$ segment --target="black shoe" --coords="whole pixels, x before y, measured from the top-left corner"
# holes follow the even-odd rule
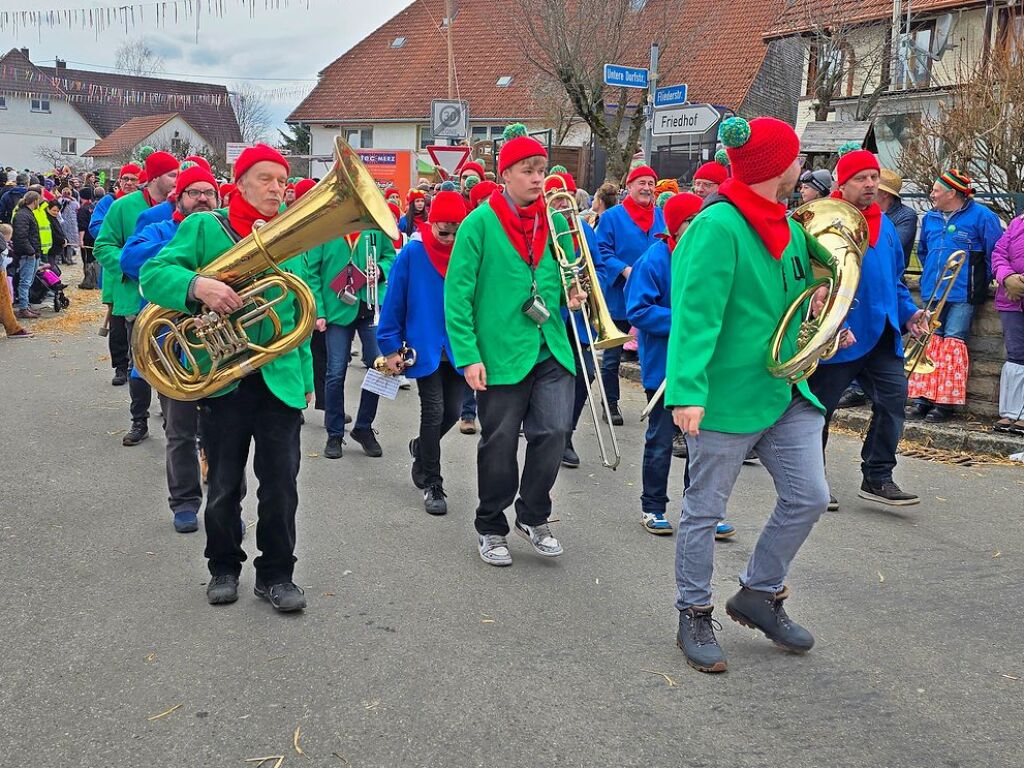
[[[721,629],[721,625],[712,618],[713,606],[692,607],[680,612],[677,640],[677,646],[684,652],[688,665],[702,672],[723,672],[727,670],[726,658],[715,636],[715,629]]]
[[[114,386],[122,386],[128,383],[128,371],[124,368],[116,368],[114,377],[110,383]]]
[[[688,448],[686,443],[685,436],[681,433],[673,435],[672,448],[672,455],[677,458],[687,458],[688,454]]]
[[[953,409],[945,406],[936,405],[924,418],[925,422],[935,424],[943,423],[948,421],[953,418],[954,414]]]
[[[268,600],[275,609],[283,613],[301,611],[306,607],[306,599],[303,590],[292,582],[287,582],[271,585],[267,585],[257,581],[254,587],[254,594],[258,597]]]
[[[139,444],[149,436],[148,429],[148,424],[147,420],[134,420],[128,433],[124,435],[122,442],[122,446],[129,447],[134,446]]]
[[[924,401],[926,402],[918,402],[908,408],[906,412],[906,420],[924,420],[934,406],[931,402]]]
[[[830,493],[830,497],[829,502],[827,508],[828,511],[838,511],[840,507],[838,499],[834,495]]]
[[[412,438],[409,443],[409,452],[413,459],[411,474],[413,483],[417,488],[422,490],[427,488],[426,477],[419,459],[419,438]]]
[[[323,454],[326,459],[340,459],[343,455],[343,446],[345,442],[342,436],[329,436]]]
[[[575,451],[571,441],[569,441],[563,453],[563,456],[561,461],[563,466],[569,468],[578,468],[581,463],[579,456]]]
[[[876,485],[865,479],[858,494],[858,497],[892,506],[907,506],[919,504],[920,500],[917,495],[903,491],[894,481],[889,480]]]
[[[212,605],[227,604],[235,602],[238,598],[238,577],[231,574],[221,574],[212,576],[207,586],[207,597],[208,603]]]
[[[349,431],[350,437],[361,445],[366,455],[372,457],[381,457],[383,453],[380,445],[375,436],[375,431],[371,428],[355,428]]]
[[[611,423],[615,426],[623,426],[624,421],[617,403],[608,402],[608,411],[611,415]],[[607,424],[608,419],[606,414],[601,414]]]
[[[346,425],[352,423],[352,416],[346,413],[344,415],[344,422]]]
[[[424,503],[426,512],[432,515],[439,516],[447,514],[446,495],[441,484],[435,484],[424,490]]]
[[[789,618],[783,606],[783,601],[790,595],[787,587],[777,593],[754,590],[743,587],[726,603],[726,612],[728,616],[741,625],[763,632],[766,637],[785,650],[795,653],[803,653],[808,651],[814,646],[814,639],[810,632],[794,622]]]
[[[864,392],[853,387],[849,387],[843,394],[838,402],[837,409],[842,409],[855,407],[863,405],[868,402],[868,398]]]

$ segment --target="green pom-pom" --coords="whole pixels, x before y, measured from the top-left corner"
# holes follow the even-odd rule
[[[665,191],[659,195],[656,201],[656,205],[660,208],[663,208],[668,201],[673,197],[673,193],[669,191]]]
[[[462,184],[464,191],[470,191],[476,184],[480,183],[481,179],[475,175],[471,175],[463,179]]]
[[[156,151],[153,147],[147,145],[140,148],[138,154],[140,159],[144,162],[151,155]]]
[[[509,140],[520,137],[524,137],[528,135],[527,127],[521,123],[513,123],[506,127],[503,132],[503,137],[505,140]]]
[[[549,174],[564,173],[568,173],[568,169],[562,165],[555,165],[551,167]]]
[[[456,184],[449,180],[441,183],[440,191],[456,191],[457,189]]]
[[[728,148],[737,148],[741,147],[747,143],[751,136],[751,131],[749,123],[744,118],[734,117],[730,117],[722,123],[719,129],[719,139],[724,146]]]
[[[862,150],[862,143],[855,141],[848,141],[839,147],[837,151],[839,157],[840,157],[854,151]]]
[[[195,161],[186,161],[181,163],[180,168],[181,171],[187,170],[189,168],[194,167],[198,165]]]
[[[725,149],[719,149],[715,154],[714,158],[717,163],[726,167],[730,167],[730,162],[727,153]]]

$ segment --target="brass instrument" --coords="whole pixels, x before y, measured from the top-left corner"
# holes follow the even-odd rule
[[[375,232],[370,232],[367,237],[368,241],[366,258],[367,302],[368,307],[373,310],[372,326],[378,326],[380,316],[379,289],[378,283],[380,277],[377,256],[377,236]]]
[[[316,317],[316,305],[310,289],[299,277],[278,267],[286,260],[348,233],[370,228],[382,230],[389,237],[398,238],[397,225],[375,183],[355,153],[343,139],[335,137],[335,166],[317,185],[285,211],[245,237],[199,272],[200,276],[217,279],[232,287],[243,301],[243,307],[230,315],[221,315],[204,306],[195,316],[148,304],[135,321],[132,342],[134,362],[141,375],[160,393],[177,400],[192,401],[211,396],[300,345],[311,334]],[[277,307],[295,296],[296,326],[284,335]],[[263,344],[250,337],[247,329],[269,322],[273,335]]]
[[[941,325],[940,318],[950,293],[968,257],[967,250],[957,250],[948,257],[924,308],[929,324],[929,331],[910,341],[905,351],[905,372],[909,376],[915,373],[925,375],[935,371],[937,365],[927,355],[927,349],[935,332]]]
[[[562,188],[545,193],[547,205],[546,212],[555,255],[563,274],[563,287],[567,304],[570,298],[570,289],[575,286],[589,295],[580,310],[586,332],[586,345],[580,335],[574,311],[570,310],[570,322],[580,362],[584,359],[584,346],[588,347],[597,374],[595,378],[601,398],[601,405],[608,432],[608,443],[606,443],[596,402],[593,383],[587,382],[588,402],[594,421],[603,465],[614,470],[620,462],[620,454],[612,423],[612,416],[601,376],[597,350],[620,346],[632,339],[632,335],[620,333],[610,315],[583,229],[575,196],[567,190],[565,180],[555,173],[545,179],[545,187],[550,179],[557,179]],[[579,248],[579,255],[566,254],[559,241],[562,235],[572,236]],[[560,214],[569,229],[559,234],[553,217]],[[568,203],[564,209],[559,210],[552,207],[554,200]],[[593,331],[594,326],[597,331],[596,338]]]
[[[404,341],[397,352],[401,357],[399,365],[400,371],[396,374],[391,372],[388,368],[386,362],[387,357],[383,355],[377,357],[374,361],[373,368],[380,373],[386,376],[401,375],[406,370],[415,365],[417,358],[416,350],[408,346]]]

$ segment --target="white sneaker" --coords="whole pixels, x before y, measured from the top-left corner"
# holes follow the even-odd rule
[[[512,565],[512,559],[508,547],[506,537],[501,535],[478,535],[478,546],[481,559],[488,564],[499,567]]]
[[[399,384],[399,388],[402,390],[411,390],[411,385],[410,380],[405,376],[400,373],[397,377]]]
[[[563,554],[563,548],[556,538],[552,535],[548,524],[546,523],[535,526],[529,526],[516,521],[514,530],[529,541],[537,553],[546,557],[556,557]]]

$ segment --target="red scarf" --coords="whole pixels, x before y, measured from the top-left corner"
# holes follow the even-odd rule
[[[241,237],[245,237],[252,233],[254,223],[259,220],[268,221],[275,217],[262,214],[244,198],[242,194],[232,195],[228,207],[228,220],[233,230]]]
[[[655,207],[653,203],[643,206],[633,200],[631,196],[627,195],[624,199],[622,203],[626,211],[636,226],[642,230],[645,234],[649,232],[654,223],[654,209]]]
[[[439,241],[434,235],[431,227],[427,227],[422,230],[422,241],[428,256],[433,266],[444,280],[446,276],[454,243],[454,239],[450,242],[446,244]]]
[[[349,247],[354,257],[355,250],[361,235],[361,231],[356,231],[344,235],[344,238]]]
[[[549,233],[544,200],[543,196],[538,197],[536,201],[524,208],[514,207],[501,190],[497,190],[492,193],[489,202],[511,243],[527,265],[536,268],[545,252]],[[530,260],[531,250],[528,245],[528,240],[532,235],[532,265]]]
[[[172,215],[172,219],[175,223],[180,224],[184,220],[185,216],[183,213],[176,208]]]
[[[774,259],[780,260],[783,252],[790,242],[791,234],[784,204],[770,201],[754,192],[750,187],[734,178],[729,178],[719,186],[718,192],[736,206],[745,220],[754,230]]]
[[[860,211],[865,218],[868,224],[869,244],[872,248],[876,245],[880,236],[881,224],[883,213],[877,203],[873,202],[868,208]],[[838,189],[830,195],[835,199],[843,199],[841,193]]]
[[[665,242],[669,249],[670,255],[674,252],[678,243],[677,239],[670,234],[666,233],[658,233],[655,237]]]

